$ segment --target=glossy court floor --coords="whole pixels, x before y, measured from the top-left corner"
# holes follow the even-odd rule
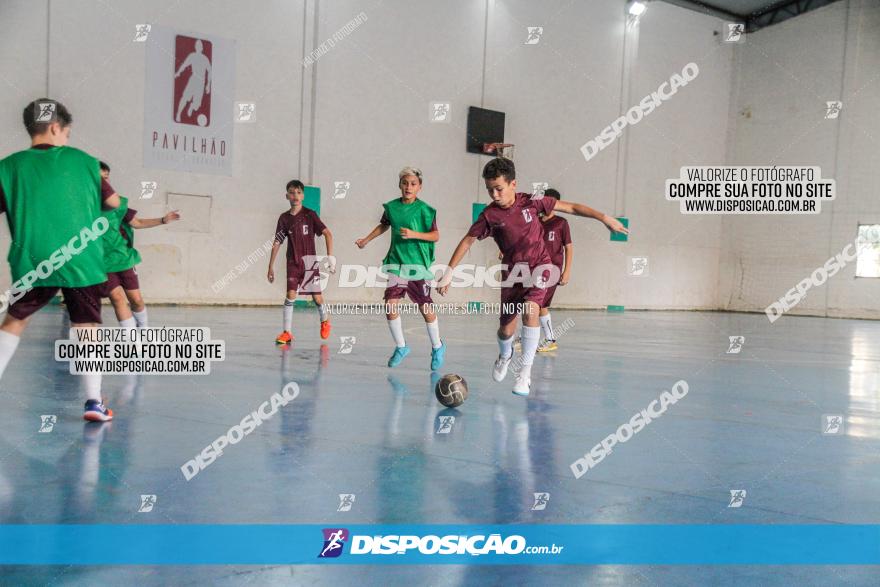
[[[494,316],[441,317],[441,331],[450,349],[442,372],[460,373],[469,383],[470,399],[455,412],[445,412],[433,397],[427,338],[420,317],[404,316],[411,354],[396,370],[384,367],[392,346],[382,317],[335,316],[332,338],[322,347],[314,311],[296,310],[294,321],[295,345],[287,352],[275,347],[281,309],[153,307],[152,325],[205,326],[226,343],[228,358],[205,377],[105,377],[105,397],[117,416],[111,425],[84,425],[77,381],[53,362],[53,342],[60,332],[60,312],[54,306],[36,316],[0,386],[4,404],[0,434],[0,515],[4,524],[102,523],[244,524],[495,523],[677,523],[880,523],[880,322],[785,316],[771,326],[763,315],[685,312],[554,312],[555,325],[571,320],[557,352],[536,358],[532,396],[525,400],[510,393],[512,382],[492,383],[489,370],[496,353]],[[596,566],[494,567],[428,566],[10,567],[0,569],[1,584],[102,585],[695,585],[877,585],[880,572],[876,567],[818,566]],[[298,398],[187,483],[179,467],[291,380],[302,387]],[[688,382],[690,393],[579,480],[568,465],[682,378]],[[844,435],[822,435],[822,414],[844,414]],[[728,508],[731,488],[748,490],[742,508]],[[58,415],[52,433],[37,433],[41,414]],[[158,495],[153,512],[138,513],[141,493]],[[546,510],[531,511],[535,491],[551,494]],[[351,511],[337,512],[341,492],[357,495]],[[456,416],[451,433],[436,434],[441,415]],[[339,336],[357,336],[351,354],[340,354]],[[745,336],[740,354],[728,354],[730,336]]]

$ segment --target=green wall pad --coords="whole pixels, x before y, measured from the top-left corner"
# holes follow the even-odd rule
[[[479,203],[472,203],[472,223],[476,221],[482,211],[486,208],[487,204]]]
[[[296,308],[306,308],[315,307],[314,301],[310,300],[296,300],[294,304],[295,309]]]
[[[624,306],[620,305],[608,305],[607,308],[607,312],[620,312],[620,313],[624,312]]]
[[[611,233],[610,238],[611,242],[612,241],[626,242],[628,239],[628,235],[623,233]],[[616,217],[622,223],[624,227],[629,228],[629,221],[627,217]]]
[[[320,198],[321,191],[319,187],[311,186],[305,186],[304,193],[304,198],[303,205],[308,208],[316,212],[320,216],[321,199]]]
[[[483,302],[467,302],[467,311],[470,313],[478,313],[482,312]]]

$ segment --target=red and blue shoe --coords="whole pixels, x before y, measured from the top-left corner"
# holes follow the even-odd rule
[[[84,420],[95,422],[106,422],[113,419],[113,411],[97,400],[87,400],[85,403],[83,416]]]

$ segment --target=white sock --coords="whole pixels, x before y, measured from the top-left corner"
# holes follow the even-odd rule
[[[292,327],[293,310],[294,306],[295,300],[289,299],[285,299],[283,310],[283,331],[287,332],[291,331]]]
[[[427,330],[433,349],[438,349],[442,344],[440,337],[439,328],[439,319],[435,317],[435,320],[432,322],[426,322],[426,326]]]
[[[0,379],[16,350],[20,340],[19,336],[0,330]]]
[[[124,383],[116,400],[120,403],[128,403],[134,396],[137,383],[137,375],[131,374],[124,376]]]
[[[129,328],[134,328],[139,326],[134,316],[124,320],[119,321],[120,327]]]
[[[321,322],[327,321],[328,319],[327,313],[325,309],[323,304],[316,304]]]
[[[148,323],[147,310],[145,306],[141,312],[133,311],[133,316],[136,321],[136,326],[140,328],[144,328],[148,327]]]
[[[540,322],[544,335],[544,339],[551,341],[556,341],[555,334],[552,327],[551,315],[549,313],[544,316],[540,316]]]
[[[511,358],[513,351],[513,343],[514,337],[512,336],[506,339],[504,339],[499,336],[497,340],[499,346],[500,356],[504,358]]]
[[[398,317],[392,320],[388,320],[388,324],[393,340],[398,348],[405,347],[406,345],[402,327],[402,321],[400,315]]]
[[[521,374],[530,377],[531,369],[540,338],[541,328],[537,327],[523,326],[521,358],[522,365]]]
[[[88,400],[96,400],[100,403],[102,399],[101,396],[101,387],[102,373],[86,373],[81,375],[81,381],[82,387]]]

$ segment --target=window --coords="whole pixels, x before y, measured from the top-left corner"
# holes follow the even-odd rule
[[[856,277],[861,277],[876,278],[880,277],[880,225],[876,224],[858,226]]]

